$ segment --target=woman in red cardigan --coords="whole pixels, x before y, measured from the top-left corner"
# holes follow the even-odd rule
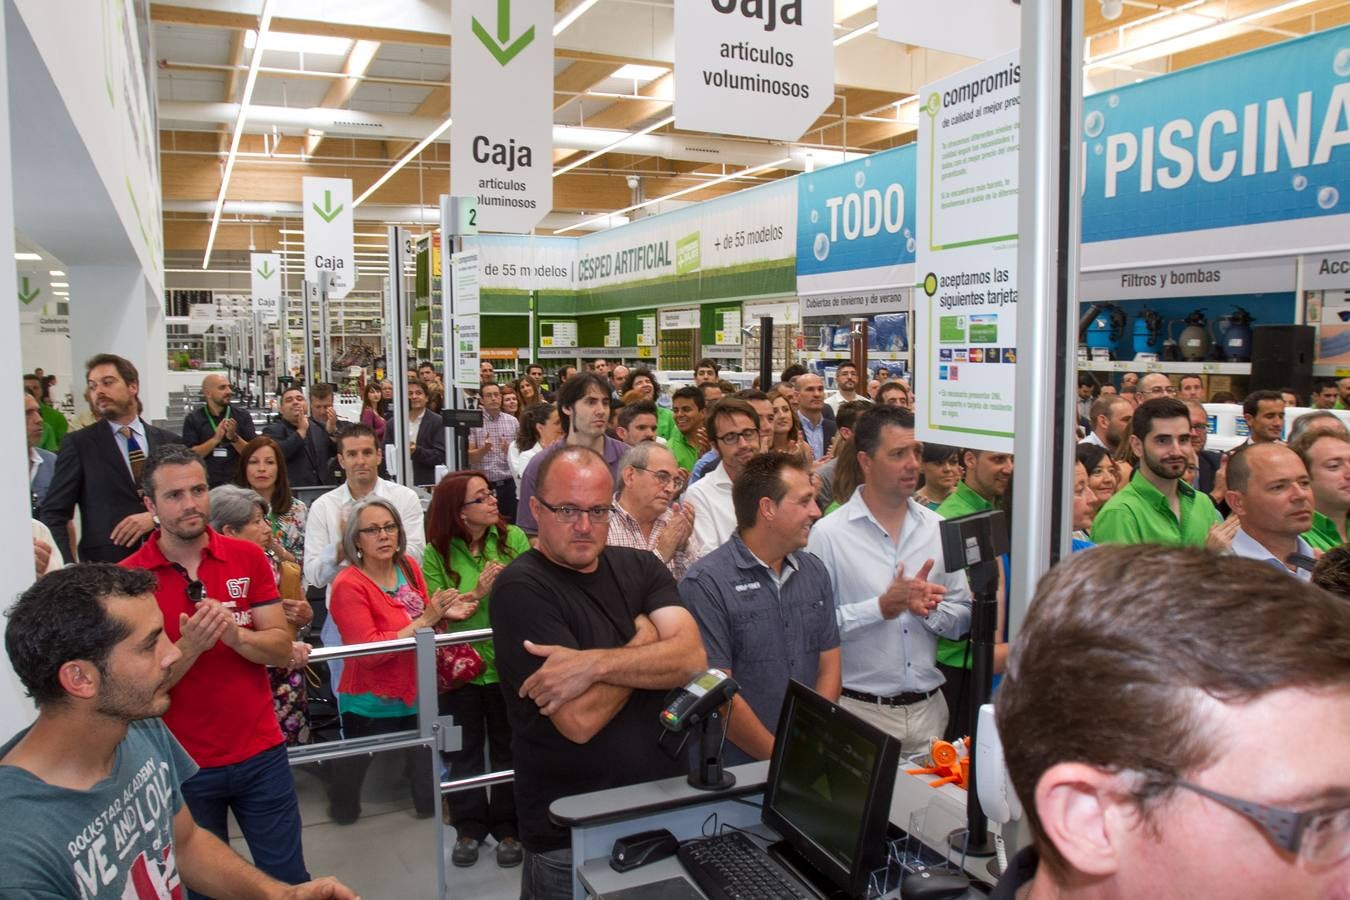
[[[461,621],[472,615],[477,604],[449,588],[429,596],[418,564],[406,555],[406,537],[397,509],[385,499],[372,496],[356,505],[347,519],[338,562],[351,562],[333,579],[328,608],[344,644],[366,643],[411,636],[420,627],[436,627],[442,620]],[[411,650],[345,659],[337,692],[344,737],[352,738],[417,729],[415,657]],[[335,824],[349,824],[359,819],[361,787],[371,756],[363,754],[334,761],[329,788],[329,816]],[[431,817],[437,805],[428,775],[431,761],[426,748],[403,750],[405,770],[411,787],[417,817]]]

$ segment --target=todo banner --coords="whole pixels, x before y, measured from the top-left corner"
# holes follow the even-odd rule
[[[915,366],[918,373],[917,434],[919,440],[1008,453],[1013,447],[1016,348],[1019,107],[1020,63],[1016,53],[975,66],[924,88],[918,142],[918,215],[916,268],[923,288],[915,292]]]

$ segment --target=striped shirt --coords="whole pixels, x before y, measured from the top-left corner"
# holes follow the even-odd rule
[[[616,495],[614,499],[614,507],[610,517],[607,545],[617,546],[649,551],[661,558],[655,549],[662,535],[674,517],[680,514],[674,506],[667,509],[654,523],[648,536],[644,537],[639,522],[621,506],[620,496]],[[670,560],[662,559],[676,581],[682,579],[689,566],[697,557],[690,551],[694,540],[692,534],[685,545],[677,550]]]
[[[515,417],[500,411],[495,417],[485,411],[483,427],[471,429],[469,439],[471,448],[477,449],[482,446],[486,439],[490,438],[493,446],[480,459],[477,468],[485,473],[492,482],[513,478],[508,456],[509,447],[518,435],[518,423]]]

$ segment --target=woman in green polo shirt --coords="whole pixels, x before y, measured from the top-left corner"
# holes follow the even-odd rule
[[[510,560],[531,549],[525,533],[502,519],[492,490],[483,472],[452,472],[437,484],[426,518],[426,545],[422,568],[430,592],[450,587],[478,602],[473,616],[450,625],[452,631],[489,628],[490,589],[498,574]],[[504,699],[499,687],[493,643],[489,640],[473,644],[485,663],[484,672],[470,682],[440,696],[440,713],[452,715],[462,730],[461,750],[444,755],[452,780],[483,774],[485,742],[494,771],[511,770],[510,731]],[[447,794],[446,801],[457,836],[451,859],[456,866],[472,866],[477,860],[481,843],[489,833],[497,840],[497,864],[504,867],[518,865],[524,858],[518,835],[512,784],[507,783],[485,788]]]

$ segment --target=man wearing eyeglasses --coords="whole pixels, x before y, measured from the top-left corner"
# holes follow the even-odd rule
[[[122,567],[147,569],[157,578],[155,596],[163,615],[165,632],[181,654],[168,671],[171,705],[163,720],[200,769],[182,784],[182,793],[195,821],[224,842],[229,842],[227,817],[232,811],[259,869],[281,881],[296,885],[308,880],[301,843],[302,824],[284,741],[274,710],[267,666],[290,667],[304,662],[293,655],[292,639],[270,565],[257,544],[221,535],[209,528],[209,488],[205,463],[191,448],[169,444],[153,452],[141,472],[145,505],[159,525],[139,550],[121,562]]]
[[[1147,374],[1140,380],[1137,390],[1138,402],[1142,403],[1148,400],[1163,397],[1176,397],[1178,392],[1176,388],[1166,374],[1156,372]]]
[[[652,552],[664,563],[677,581],[681,579],[693,559],[690,548],[695,513],[689,504],[675,504],[674,500],[684,488],[686,476],[671,452],[653,441],[648,441],[632,446],[620,463],[622,481],[614,498],[614,507],[609,526],[608,545],[635,548]]]
[[[686,772],[685,760],[672,760],[658,747],[653,730],[669,689],[682,685],[707,663],[697,626],[681,603],[671,574],[650,551],[605,545],[612,517],[613,481],[604,457],[585,447],[563,447],[539,455],[538,488],[529,499],[537,525],[537,547],[515,559],[496,580],[489,611],[498,669],[511,727],[518,823],[525,852],[520,896],[529,900],[571,900],[574,887],[570,831],[549,819],[549,805],[558,797],[676,776]]]
[[[732,485],[747,462],[760,451],[760,418],[754,407],[744,400],[724,399],[713,408],[708,426],[709,433],[719,456],[720,465],[687,490],[684,501],[695,508],[694,536],[697,554],[707,553],[726,542],[736,530],[736,519],[732,496]]]
[[[1350,735],[1350,604],[1259,561],[1158,546],[1103,547],[1072,555],[1042,580],[1012,647],[1009,669],[996,696],[997,724],[1011,781],[1025,809],[1032,845],[1015,857],[993,897],[1151,897],[1340,898],[1350,895],[1350,741],[1332,740],[1320,747],[1315,765],[1286,764],[1270,756],[1271,738],[1307,734]],[[1073,703],[1046,702],[1072,685]]]

